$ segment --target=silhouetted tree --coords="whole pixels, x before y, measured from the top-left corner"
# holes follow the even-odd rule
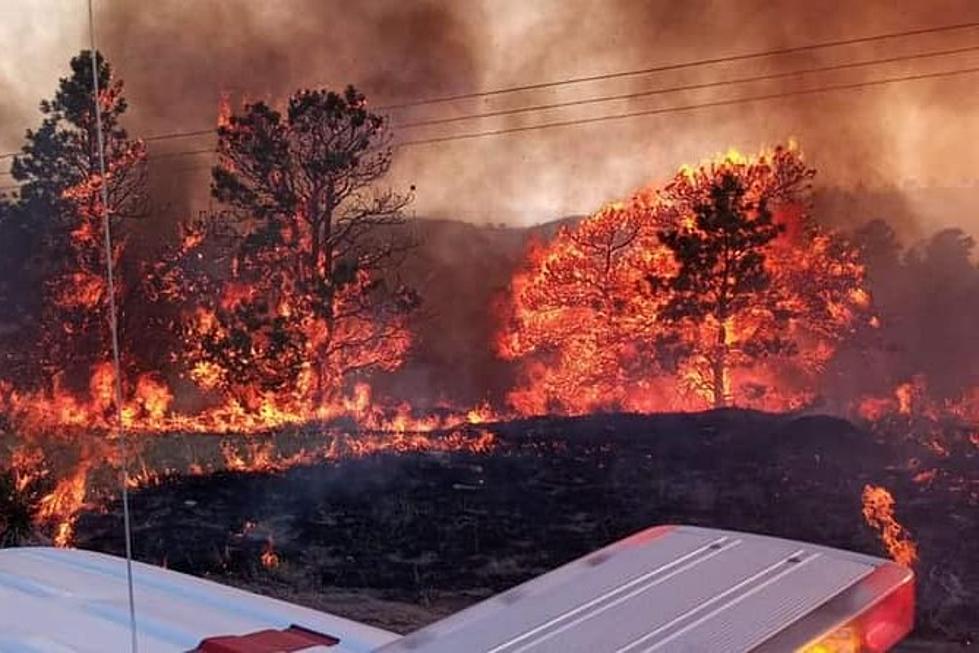
[[[905,319],[900,333],[914,373],[923,373],[934,396],[942,398],[954,398],[965,389],[979,384],[979,356],[976,352],[979,329],[979,269],[973,259],[975,240],[959,229],[947,229],[938,232],[926,241],[911,249],[906,256],[907,278],[904,301],[910,314]]]
[[[41,500],[50,489],[52,485],[47,477],[40,475],[24,478],[14,468],[0,468],[0,548],[22,545],[34,534],[36,519],[41,507]]]
[[[214,322],[193,327],[203,346],[193,354],[202,362],[233,372],[228,379],[262,382],[267,389],[298,384],[305,371],[312,375],[316,395],[335,391],[347,373],[379,368],[389,369],[399,364],[409,341],[405,317],[418,301],[413,292],[393,281],[393,271],[405,246],[392,240],[390,227],[404,224],[402,212],[412,197],[375,187],[391,166],[391,152],[383,118],[369,111],[364,96],[350,86],[342,93],[325,90],[301,90],[291,97],[284,115],[262,102],[248,105],[218,130],[220,163],[213,169],[212,196],[237,212],[244,235],[224,297],[214,307]]]
[[[746,186],[733,173],[723,172],[710,183],[706,198],[695,198],[692,207],[694,223],[692,228],[676,227],[659,232],[662,242],[673,251],[679,266],[677,273],[664,282],[671,296],[662,313],[664,318],[674,321],[710,321],[716,333],[713,344],[706,354],[710,364],[710,389],[716,406],[723,406],[730,400],[727,376],[732,345],[732,319],[749,308],[775,311],[780,299],[770,272],[766,270],[764,250],[785,228],[773,222],[766,197],[748,199]],[[741,342],[759,354],[775,353],[788,347],[779,332],[757,330],[751,342]]]
[[[102,237],[103,219],[106,214],[117,228],[123,220],[145,213],[145,151],[142,142],[130,139],[119,123],[127,108],[121,80],[114,78],[111,68],[101,55],[96,54],[106,171],[105,180],[100,173],[91,52],[83,51],[70,61],[70,75],[61,79],[53,98],[39,104],[43,118],[39,129],[27,131],[23,152],[14,158],[10,173],[20,185],[16,210],[37,246],[32,253],[31,269],[37,273],[24,281],[35,286],[33,291],[44,296],[39,353],[42,367],[49,375],[87,372],[88,366],[106,355],[106,314],[108,295],[104,280],[105,256]],[[120,238],[112,255],[117,261],[123,246]],[[102,206],[102,184],[107,189],[108,205]]]

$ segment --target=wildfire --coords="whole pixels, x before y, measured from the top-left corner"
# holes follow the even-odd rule
[[[229,127],[231,124],[232,109],[231,104],[231,95],[229,91],[222,90],[219,95],[217,118],[217,127]]]
[[[70,545],[74,531],[75,517],[84,504],[87,490],[87,480],[90,464],[86,461],[82,461],[70,477],[60,480],[54,491],[42,499],[39,517],[43,520],[57,521],[54,538],[55,545],[59,547],[66,547]]]
[[[215,461],[192,461],[183,469],[143,467],[129,477],[133,488],[157,483],[171,473],[202,473],[215,470],[277,472],[299,465],[382,452],[431,451],[487,451],[497,446],[491,433],[478,426],[513,415],[487,403],[420,415],[411,404],[374,398],[369,374],[394,370],[406,360],[413,342],[408,315],[417,298],[384,277],[382,266],[356,242],[333,242],[337,255],[328,261],[305,208],[293,206],[264,225],[255,217],[235,224],[224,246],[227,225],[207,220],[185,224],[164,256],[145,267],[142,290],[163,313],[162,324],[178,343],[163,362],[145,360],[135,351],[123,352],[123,434],[117,434],[115,399],[116,372],[104,348],[105,289],[98,219],[113,208],[99,206],[102,178],[92,177],[66,190],[63,198],[79,206],[70,234],[71,268],[51,282],[52,330],[46,335],[63,360],[49,360],[50,384],[25,391],[0,381],[0,409],[24,438],[70,438],[80,432],[91,439],[74,466],[59,472],[56,489],[43,500],[42,519],[57,522],[56,542],[69,545],[76,513],[96,495],[89,478],[108,462],[111,437],[174,434],[226,435]],[[804,189],[813,175],[793,145],[748,156],[733,151],[699,166],[683,166],[667,184],[646,186],[529,249],[523,269],[512,279],[495,346],[501,357],[517,362],[522,377],[507,399],[516,414],[579,413],[611,409],[634,411],[697,410],[734,404],[772,410],[798,409],[816,397],[817,383],[842,338],[858,323],[879,327],[853,248],[806,216]],[[923,377],[912,377],[885,397],[865,397],[856,408],[867,419],[948,412],[979,417],[979,393],[939,407],[930,402]],[[222,94],[217,123],[224,143],[220,160],[226,174],[235,174],[233,141],[253,128],[232,119],[228,94]],[[294,426],[316,433],[320,439],[297,451],[282,451],[270,434]],[[146,155],[137,142],[115,157],[105,184]],[[38,471],[26,460],[15,461],[19,485]],[[111,256],[117,263],[126,246],[122,238]],[[116,292],[123,294],[135,287],[122,279]],[[745,242],[725,250],[725,241],[738,238]],[[934,477],[919,474],[914,481],[927,485]]]
[[[896,519],[894,514],[895,500],[887,488],[867,484],[864,488],[862,496],[864,518],[869,526],[878,532],[880,538],[891,558],[900,564],[910,566],[916,562],[918,557],[917,547],[910,534]]]
[[[263,567],[270,570],[277,568],[280,564],[280,559],[274,548],[274,543],[273,539],[270,535],[260,556],[260,561]]]
[[[199,474],[218,469],[246,472],[280,472],[293,467],[385,452],[433,451],[459,451],[486,452],[495,446],[493,434],[473,427],[497,417],[488,405],[436,415],[415,416],[409,404],[403,402],[390,409],[373,402],[368,384],[358,384],[352,396],[321,407],[268,393],[256,399],[249,408],[230,397],[220,405],[194,413],[180,413],[173,409],[174,394],[160,375],[148,373],[138,376],[123,407],[123,424],[127,436],[172,433],[227,434],[235,436],[220,443],[221,459],[204,464],[192,459],[184,469],[141,468],[130,474],[129,487],[152,486],[170,474]],[[17,429],[40,443],[67,429],[84,433],[77,459],[66,469],[58,469],[56,489],[42,499],[39,520],[54,525],[54,543],[61,547],[71,545],[76,515],[88,503],[90,475],[107,462],[114,466],[112,442],[102,436],[116,431],[113,406],[115,375],[111,365],[103,362],[93,368],[86,395],[75,394],[57,385],[48,392],[18,393],[10,389],[0,399],[0,407],[12,418]],[[249,438],[289,426],[318,424],[319,439],[313,446],[284,454],[270,436],[259,440]],[[50,474],[41,449],[16,449],[12,462],[18,487],[22,489],[35,478]],[[112,486],[99,486],[95,496],[113,495]],[[345,420],[352,426],[343,428],[327,424]]]
[[[803,193],[812,174],[793,145],[750,157],[733,152],[699,167],[683,167],[666,186],[641,188],[628,201],[609,204],[576,225],[564,228],[550,243],[532,247],[524,270],[512,282],[508,311],[496,346],[503,357],[521,362],[525,382],[510,395],[510,403],[519,413],[582,412],[612,408],[645,412],[656,410],[695,410],[734,403],[767,409],[797,409],[813,397],[815,383],[840,341],[870,305],[856,251],[835,234],[820,227],[805,214]]]

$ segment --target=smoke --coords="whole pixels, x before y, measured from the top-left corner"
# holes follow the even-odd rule
[[[405,3],[393,0],[365,3],[307,0],[286,3],[228,2],[200,2],[190,6],[179,0],[166,0],[149,7],[133,2],[102,2],[97,18],[100,45],[126,82],[136,132],[146,134],[205,129],[214,125],[220,93],[230,93],[236,108],[244,101],[261,99],[278,104],[299,87],[341,87],[352,82],[366,92],[373,102],[447,92],[477,80],[479,65],[475,58],[478,34],[449,9],[430,2]],[[156,196],[164,198],[176,212],[186,212],[206,202],[208,155],[177,157],[155,168]],[[198,138],[161,142],[151,145],[151,156],[175,151],[205,149],[214,142],[210,135]]]
[[[214,124],[219,93],[231,92],[235,104],[251,98],[280,102],[299,87],[359,85],[377,107],[422,98],[624,70],[978,19],[972,0],[906,4],[897,10],[885,0],[816,2],[617,0],[437,0],[355,2],[304,0],[268,4],[246,0],[138,3],[105,0],[96,3],[99,43],[129,87],[131,131],[143,135],[208,128]],[[979,150],[963,147],[979,127],[979,97],[973,92],[974,76],[861,89],[402,148],[398,150],[390,184],[418,187],[416,210],[421,215],[520,225],[586,212],[649,181],[666,178],[680,163],[697,161],[733,146],[748,151],[795,136],[820,172],[820,185],[898,189],[919,216],[909,235],[915,237],[954,224],[979,232],[977,212],[954,216],[908,190],[908,186],[971,188]],[[389,111],[395,126],[413,121],[630,92],[974,44],[978,29],[891,41],[431,105]],[[30,47],[11,54],[0,70],[7,92],[0,105],[0,141],[14,148],[25,128],[36,122],[36,100],[48,95],[85,30],[85,14],[65,0],[45,0],[26,8],[2,10],[13,18],[6,29],[41,34]],[[943,58],[664,95],[428,127],[395,129],[398,138],[411,140],[693,104],[820,85],[978,65],[979,54],[969,53]],[[157,158],[153,176],[156,201],[177,216],[206,206],[208,155]],[[150,143],[152,157],[184,150],[208,149],[213,136]]]
[[[446,145],[424,156],[453,156],[458,175],[444,185],[437,205],[480,205],[481,194],[472,197],[468,189],[490,188],[506,215],[523,211],[533,217],[588,211],[649,181],[666,178],[680,163],[702,160],[731,146],[748,151],[795,136],[819,171],[819,184],[852,188],[860,186],[961,185],[974,178],[979,152],[954,145],[979,126],[973,77],[813,95],[523,133]],[[905,8],[899,13],[883,2],[773,3],[756,0],[720,3],[703,0],[680,3],[662,2],[564,0],[531,3],[522,11],[493,13],[488,29],[499,35],[494,44],[519,56],[490,56],[485,75],[490,88],[529,80],[569,78],[880,33],[978,18],[974,4],[957,0]],[[620,79],[503,97],[484,102],[493,108],[642,91],[670,87],[976,44],[972,30]],[[730,88],[698,90],[549,112],[541,118],[522,115],[505,119],[492,127],[505,127],[656,109],[918,72],[931,72],[979,64],[976,53],[820,75],[799,76]],[[979,229],[979,222],[970,215],[947,215],[934,204],[918,202],[921,222],[910,235],[956,224]]]
[[[95,0],[98,43],[127,85],[129,131],[139,136],[213,128],[220,94],[230,93],[234,104],[261,99],[280,105],[296,88],[359,86],[377,107],[427,98],[747,53],[979,19],[974,0],[904,3],[898,11],[888,1],[734,0],[452,0],[294,0],[274,3],[251,0],[159,0],[153,3]],[[970,146],[979,130],[979,102],[974,75],[861,90],[850,90],[399,148],[389,182],[395,188],[418,187],[415,211],[421,216],[517,226],[588,212],[647,183],[668,178],[680,163],[696,162],[732,147],[748,152],[795,136],[818,172],[816,211],[837,226],[854,227],[876,217],[889,221],[905,244],[923,242],[938,229],[954,226],[979,234],[975,178],[979,149]],[[412,140],[596,118],[832,84],[979,65],[977,53],[822,74],[786,77],[741,86],[703,89],[425,127],[403,127],[410,122],[643,91],[977,44],[978,29],[883,42],[389,110],[397,139]],[[523,235],[501,230],[486,232],[428,224],[429,242],[412,276],[441,314],[421,337],[428,347],[392,395],[430,386],[435,399],[439,380],[451,378],[466,402],[478,400],[487,388],[508,386],[485,346],[495,325],[491,305],[521,258]],[[88,45],[87,18],[78,0],[38,0],[28,5],[0,4],[0,35],[14,44],[0,61],[0,144],[5,152],[18,148],[25,128],[38,124],[37,101],[51,95],[71,56]],[[155,213],[145,229],[153,235],[172,236],[175,221],[208,206],[209,155],[167,156],[181,151],[210,149],[215,139],[209,135],[149,143]],[[919,270],[898,277],[909,287]]]
[[[65,74],[69,58],[88,43],[86,26],[77,12],[78,3],[73,0],[47,0],[42,11],[24,11],[24,5],[17,3],[0,3],[0,39],[5,45],[5,54],[0,59],[0,132],[0,152],[18,151],[23,142],[24,131],[29,127],[35,127],[39,119],[37,111],[41,98],[50,95],[59,76]],[[6,186],[11,180],[7,175],[0,175],[0,186]]]

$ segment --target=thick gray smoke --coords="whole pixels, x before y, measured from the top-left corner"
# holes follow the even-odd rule
[[[284,3],[264,3],[247,1],[186,3],[172,0],[156,3],[104,2],[97,17],[101,47],[126,81],[134,119],[144,133],[196,130],[215,125],[219,95],[229,93],[235,109],[244,101],[261,99],[278,104],[299,87],[342,87],[351,82],[365,90],[372,101],[444,93],[468,85],[479,74],[474,55],[478,34],[449,9],[430,2],[405,3],[395,0],[360,3],[308,0]],[[198,208],[206,201],[208,156],[175,157],[155,168],[156,195],[170,204],[170,210],[180,213]],[[151,144],[151,155],[186,150],[206,149],[214,140],[209,136]]]
[[[358,85],[377,107],[420,98],[609,72],[979,19],[979,10],[971,0],[902,3],[899,10],[884,0],[818,2],[618,0],[373,0],[369,2],[306,0],[273,3],[251,0],[154,1],[96,0],[100,44],[127,84],[131,102],[130,127],[141,136],[213,126],[220,92],[230,91],[236,104],[248,98],[281,101],[297,87]],[[964,209],[971,206],[979,151],[967,145],[979,128],[979,96],[975,92],[975,75],[856,91],[847,91],[399,149],[391,184],[418,186],[418,214],[519,225],[587,211],[642,184],[667,177],[680,163],[697,161],[732,147],[748,151],[795,136],[820,172],[820,185],[896,190],[909,215],[898,220],[911,238],[954,223],[979,232],[975,211],[950,211],[917,186],[950,188]],[[801,54],[391,111],[394,123],[613,94],[976,44],[977,29]],[[35,102],[52,91],[57,73],[85,40],[85,19],[80,3],[42,0],[28,7],[8,8],[10,38],[36,32],[29,47],[15,48],[0,69],[7,93],[0,101],[0,143],[13,148],[24,128],[36,123]],[[424,128],[401,128],[395,134],[407,140],[699,103],[820,85],[979,65],[978,53],[715,89],[701,90]],[[157,200],[178,215],[207,205],[207,156],[160,158],[153,175]],[[214,140],[206,137],[151,144],[151,156],[182,150],[206,149]],[[863,208],[844,204],[843,212]]]
[[[791,137],[797,138],[820,172],[818,183],[824,186],[897,188],[921,220],[909,238],[950,223],[976,230],[979,224],[970,214],[952,214],[907,186],[955,187],[957,194],[975,195],[975,173],[979,151],[962,145],[979,126],[975,77],[966,77],[776,100],[508,136],[444,146],[438,155],[455,158],[469,189],[494,189],[512,211],[545,214],[556,209],[569,213],[586,211],[643,183],[664,178],[683,162],[695,162],[733,146],[746,152]],[[803,1],[773,3],[762,0],[666,2],[564,0],[530,3],[521,11],[495,15],[491,24],[510,49],[484,56],[489,87],[516,81],[563,78],[708,58],[979,19],[976,3],[954,0],[932,3],[903,3],[899,12],[885,2]],[[501,98],[491,104],[505,106],[535,100],[551,101],[638,91],[979,44],[977,29],[658,74]],[[692,104],[822,85],[979,66],[979,54],[972,54],[785,79],[730,88],[694,91],[552,112],[534,120],[550,121]],[[501,126],[527,124],[532,119],[517,116]],[[448,193],[459,194],[460,182],[442,186]]]
[[[897,8],[889,0],[96,0],[98,41],[117,72],[125,80],[131,108],[126,124],[136,136],[213,128],[222,91],[238,106],[247,99],[280,103],[298,87],[340,87],[353,82],[378,105],[979,20],[975,0],[906,1]],[[682,163],[696,162],[732,147],[747,152],[795,137],[819,172],[815,196],[819,217],[853,228],[878,217],[894,226],[907,246],[946,226],[979,234],[979,74],[399,148],[389,183],[402,189],[416,185],[418,216],[520,226],[595,209],[641,185],[665,179]],[[979,28],[647,75],[389,110],[397,138],[404,141],[636,112],[862,80],[979,67],[979,52],[412,129],[403,125],[426,120],[979,45]],[[420,351],[387,394],[401,397],[450,378],[460,404],[479,400],[487,389],[511,385],[487,346],[494,326],[491,303],[520,263],[524,234],[439,222],[425,223],[427,245],[409,275],[444,320],[420,330]],[[75,0],[0,3],[0,35],[11,43],[0,63],[0,145],[3,152],[19,147],[24,128],[38,124],[37,101],[50,96],[70,57],[88,45],[84,3]],[[149,142],[156,213],[148,228],[172,236],[175,221],[208,206],[208,169],[213,157],[168,155],[213,147],[213,136]],[[907,263],[900,288],[920,279],[945,278]],[[916,315],[948,314],[924,301],[938,295],[925,283],[919,292],[923,308]],[[946,339],[971,345],[967,336]]]

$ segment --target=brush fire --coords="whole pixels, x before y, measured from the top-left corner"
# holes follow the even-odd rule
[[[92,54],[80,54],[12,166],[19,193],[5,200],[0,220],[0,255],[16,263],[0,294],[17,311],[0,330],[0,439],[8,481],[0,475],[0,543],[45,542],[118,551],[121,439],[128,450],[127,487],[134,492],[135,551],[142,559],[196,572],[230,575],[243,584],[264,574],[282,581],[305,564],[325,586],[366,587],[406,596],[503,588],[642,526],[674,521],[765,532],[879,553],[921,570],[921,632],[962,642],[974,637],[979,561],[963,533],[979,531],[979,367],[974,360],[922,362],[936,346],[917,346],[925,317],[969,324],[979,303],[979,276],[966,235],[945,233],[904,251],[885,222],[853,219],[853,228],[831,227],[813,197],[819,178],[795,141],[744,155],[733,150],[650,183],[581,217],[493,242],[490,228],[476,256],[498,256],[495,274],[459,298],[424,291],[443,270],[425,269],[445,223],[407,218],[414,194],[383,187],[395,152],[388,123],[356,89],[299,91],[281,103],[253,102],[236,107],[222,94],[210,188],[219,209],[167,224],[149,201],[147,181],[155,171],[145,143],[123,130],[124,86],[99,58],[108,165],[104,176],[96,171],[93,108],[72,95],[85,87]],[[424,371],[445,340],[468,328],[448,317],[455,302],[468,300],[486,338]],[[117,234],[108,262],[117,273],[121,367],[111,357],[102,217]],[[480,355],[494,359],[498,375],[465,397],[452,373]],[[975,322],[934,336],[973,353]],[[15,245],[14,231],[29,239],[30,252]]]

